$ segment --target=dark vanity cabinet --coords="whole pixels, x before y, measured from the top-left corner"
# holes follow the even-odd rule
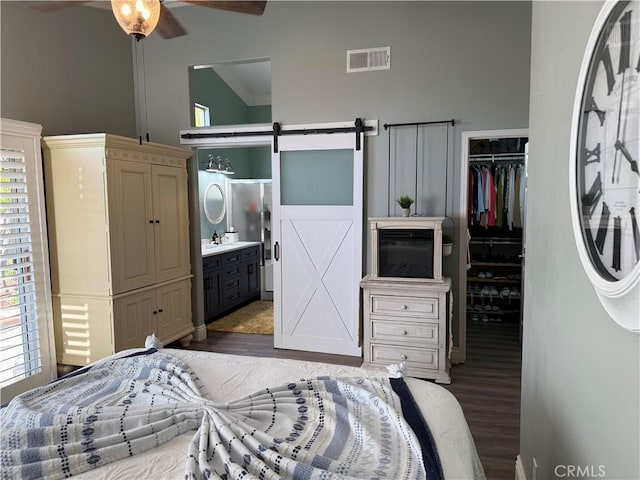
[[[206,321],[215,316],[220,312],[221,308],[220,286],[221,270],[220,265],[221,255],[212,255],[203,258],[203,279],[204,301],[204,313]]]
[[[203,257],[203,277],[205,322],[210,322],[223,315],[229,313],[238,307],[254,299],[258,299],[260,295],[260,245],[255,245]]]
[[[244,250],[242,256],[242,267],[241,290],[249,299],[260,295],[260,247],[256,246]]]

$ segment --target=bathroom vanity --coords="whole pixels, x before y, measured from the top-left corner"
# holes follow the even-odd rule
[[[257,242],[237,242],[229,244],[202,246],[203,271],[204,307],[205,322],[209,323],[219,317],[252,300],[260,298],[260,252],[261,244]]]

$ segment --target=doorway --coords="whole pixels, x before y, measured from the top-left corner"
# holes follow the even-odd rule
[[[452,352],[452,363],[464,363],[467,355],[467,332],[469,324],[517,323],[521,333],[522,325],[522,312],[526,215],[526,186],[528,129],[510,129],[489,131],[463,132],[462,137],[460,207],[460,227],[459,238],[469,239],[459,251],[458,319],[459,342]]]

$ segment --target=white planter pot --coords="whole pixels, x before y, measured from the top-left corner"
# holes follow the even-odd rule
[[[403,208],[402,211],[402,216],[405,217],[409,217],[410,215],[410,208]]]

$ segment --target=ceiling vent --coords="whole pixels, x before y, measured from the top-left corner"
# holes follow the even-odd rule
[[[380,70],[386,70],[390,69],[390,47],[379,47],[375,48],[361,49],[347,51],[347,73]]]

